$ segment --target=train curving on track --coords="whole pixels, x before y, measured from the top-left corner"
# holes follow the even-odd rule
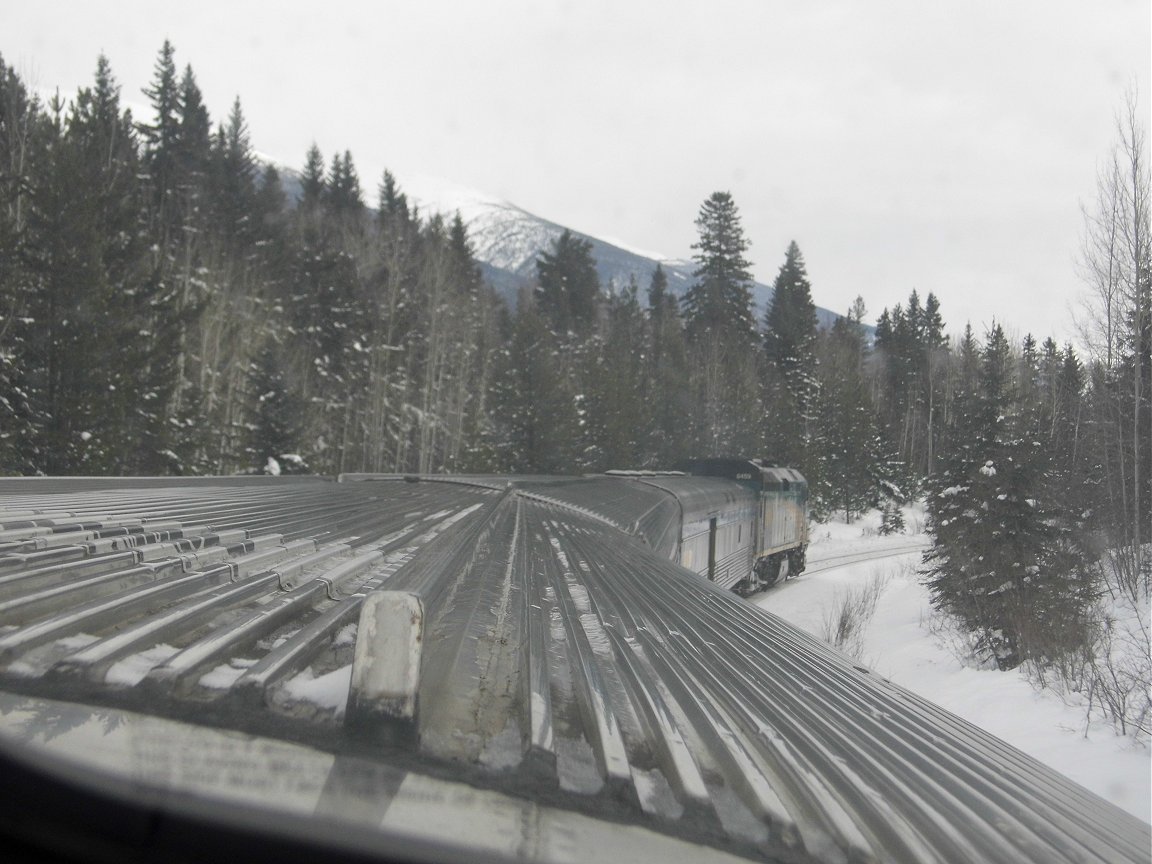
[[[713,463],[694,475],[634,475],[579,478],[405,477],[0,480],[0,741],[27,756],[69,760],[148,794],[134,799],[144,840],[122,831],[160,856],[184,815],[228,803],[218,828],[310,842],[308,858],[350,854],[428,860],[898,861],[1148,861],[1150,828],[999,740],[890,683],[734,594],[802,565],[807,532],[801,476],[755,463]],[[19,788],[4,786],[0,825],[23,836],[77,832],[68,807],[31,810]]]
[[[677,472],[608,472],[607,476],[626,479],[661,491],[675,502],[676,515],[669,520],[663,513],[654,547],[711,582],[745,595],[768,588],[784,577],[798,574],[804,569],[808,539],[808,484],[798,471],[757,460],[710,459],[693,461]],[[642,516],[629,532],[647,540],[649,531]],[[637,497],[634,488],[629,497]]]

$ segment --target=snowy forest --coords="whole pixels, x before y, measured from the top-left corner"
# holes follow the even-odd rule
[[[758,317],[752,303],[749,249],[736,203],[726,191],[712,194],[696,212],[695,282],[682,298],[672,294],[660,267],[623,285],[600,285],[589,243],[565,231],[538,257],[536,278],[509,304],[484,282],[459,215],[418,212],[388,172],[366,193],[350,153],[309,150],[291,183],[257,157],[239,100],[214,124],[190,66],[181,71],[167,42],[156,59],[147,118],[125,111],[113,72],[100,57],[91,87],[43,103],[0,57],[0,474],[109,475],[389,472],[577,473],[626,468],[668,469],[699,455],[757,456],[799,468],[811,482],[814,517],[850,520],[869,507],[885,511],[885,530],[901,531],[899,503],[926,496],[935,543],[925,567],[935,603],[972,633],[972,650],[1005,669],[1027,662],[1069,686],[1086,687],[1113,622],[1102,597],[1146,607],[1152,564],[1152,316],[1146,141],[1134,104],[1119,119],[1115,152],[1102,171],[1084,234],[1085,337],[1078,347],[995,324],[986,333],[947,319],[941,298],[912,291],[871,318],[862,298],[829,328],[819,328],[803,254],[795,242],[782,251],[772,302]],[[1121,724],[1148,733],[1147,662],[1122,674],[1145,678],[1098,693]]]

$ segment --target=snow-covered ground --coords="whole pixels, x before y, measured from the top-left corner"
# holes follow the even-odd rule
[[[858,641],[859,659],[882,675],[987,730],[1145,821],[1152,822],[1152,774],[1149,747],[1118,736],[1105,723],[1086,724],[1084,705],[1073,704],[1050,691],[1038,692],[1020,671],[1004,672],[966,668],[948,648],[949,637],[933,616],[926,589],[919,582],[920,551],[900,552],[913,544],[928,545],[929,539],[923,532],[923,509],[906,509],[906,534],[886,537],[878,535],[879,513],[872,513],[848,526],[841,522],[813,526],[808,569],[796,578],[754,598],[759,606],[824,639],[828,620],[847,592],[878,580],[883,585],[872,619]],[[894,557],[859,559],[886,553],[896,552]]]

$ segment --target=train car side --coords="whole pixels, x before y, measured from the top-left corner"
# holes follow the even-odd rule
[[[758,497],[746,486],[719,478],[679,474],[642,476],[634,478],[645,485],[655,487],[674,498],[679,509],[677,543],[669,555],[683,566],[723,587],[734,588],[747,579],[752,570],[756,553],[757,521],[761,512]]]
[[[683,566],[720,585],[746,595],[775,583],[778,579],[799,573],[804,567],[808,536],[807,483],[801,474],[793,469],[770,466],[751,460],[714,459],[690,463],[688,473],[676,475],[631,475],[633,479],[660,489],[674,497],[680,509],[679,543],[671,556]]]

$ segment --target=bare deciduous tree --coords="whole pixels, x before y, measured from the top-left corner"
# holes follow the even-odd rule
[[[1079,325],[1097,371],[1099,406],[1106,415],[1095,419],[1100,431],[1109,495],[1117,520],[1117,544],[1125,550],[1123,565],[1135,587],[1148,562],[1142,544],[1152,538],[1152,508],[1148,507],[1150,468],[1152,464],[1152,431],[1149,427],[1150,326],[1152,283],[1152,235],[1149,228],[1149,166],[1148,145],[1136,91],[1130,91],[1117,121],[1117,142],[1110,159],[1100,171],[1095,212],[1087,212],[1081,263],[1089,291]]]

